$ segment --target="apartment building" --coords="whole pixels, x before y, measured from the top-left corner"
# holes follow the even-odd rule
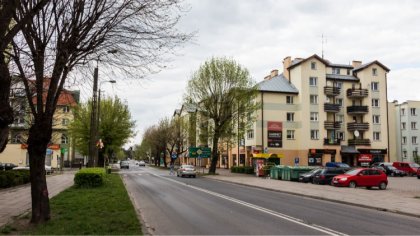
[[[390,70],[377,60],[364,64],[360,61],[353,61],[351,65],[335,64],[316,55],[306,58],[296,58],[286,57],[283,61],[283,73],[279,74],[278,70],[274,70],[259,83],[260,93],[257,100],[262,104],[252,129],[248,130],[243,147],[233,147],[228,162],[233,163],[233,156],[240,157],[242,149],[244,157],[243,165],[250,165],[253,158],[269,157],[280,158],[282,164],[291,165],[323,165],[327,162],[333,161],[347,163],[352,166],[366,166],[373,162],[384,161],[389,161],[388,152],[387,74]]]
[[[389,102],[389,131],[390,146],[389,149],[390,161],[417,162],[419,161],[418,150],[419,152],[420,126],[420,101],[408,101],[398,104],[399,101]]]

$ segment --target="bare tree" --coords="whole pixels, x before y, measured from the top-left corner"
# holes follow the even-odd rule
[[[51,138],[53,117],[57,104],[58,98],[68,78],[79,84],[85,83],[81,77],[77,76],[84,71],[89,71],[94,65],[94,61],[100,59],[104,67],[113,66],[115,73],[127,73],[132,77],[142,78],[146,74],[158,71],[166,61],[163,56],[174,51],[172,50],[185,41],[190,39],[191,35],[179,33],[175,27],[179,19],[179,14],[183,9],[179,0],[77,0],[73,1],[51,0],[21,29],[19,34],[12,40],[13,50],[10,55],[14,64],[8,68],[18,73],[24,84],[30,109],[34,117],[34,122],[29,130],[28,147],[30,167],[32,206],[32,223],[40,223],[50,219],[49,199],[44,170],[45,157],[47,146]],[[16,10],[16,17],[20,22],[25,18],[27,9],[36,0],[28,1]],[[105,53],[111,50],[116,53],[111,56]]]

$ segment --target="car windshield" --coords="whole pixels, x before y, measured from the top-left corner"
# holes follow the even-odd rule
[[[353,176],[358,174],[360,171],[361,170],[355,169],[353,170],[351,170],[344,173],[348,175],[353,175]]]
[[[322,169],[316,168],[314,169],[311,170],[311,171],[304,173],[307,174],[313,174],[321,170]]]
[[[416,168],[420,167],[417,163],[410,163],[409,166],[415,168]]]
[[[195,167],[191,165],[182,165],[181,168],[186,168],[184,169],[189,168],[193,169]]]

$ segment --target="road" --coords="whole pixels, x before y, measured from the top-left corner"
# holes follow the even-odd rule
[[[137,209],[141,214],[150,234],[159,235],[291,235],[420,235],[420,219],[391,213],[351,206],[260,189],[227,183],[204,178],[179,178],[175,176],[170,176],[169,172],[147,167],[130,166],[129,170],[120,171],[124,181]]]

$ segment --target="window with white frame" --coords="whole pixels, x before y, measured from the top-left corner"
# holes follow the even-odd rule
[[[371,85],[371,90],[374,91],[379,91],[379,82],[372,82]]]
[[[342,88],[343,84],[342,82],[336,82],[336,87],[338,88]]]
[[[319,130],[312,130],[310,131],[311,139],[312,140],[318,140],[319,138]]]
[[[415,150],[411,153],[413,153],[413,157],[415,158],[418,157],[418,152],[419,151]]]
[[[343,123],[344,121],[344,115],[340,115],[336,114],[336,121],[341,122]]]
[[[407,158],[407,151],[404,150],[403,153],[403,158]]]
[[[311,112],[310,115],[310,121],[318,121],[318,112]]]
[[[332,74],[338,74],[336,75],[340,74],[340,68],[332,68]]]
[[[336,100],[336,104],[337,104],[341,107],[343,107],[343,99],[339,98],[337,99]]]
[[[254,137],[254,130],[248,130],[247,133],[247,139],[253,139]]]
[[[372,68],[372,74],[373,76],[377,76],[377,68]]]
[[[401,129],[404,130],[406,129],[406,124],[407,123],[403,122],[401,124]]]
[[[69,141],[68,137],[64,134],[62,134],[61,139],[61,144],[68,144],[69,142]]]
[[[318,104],[318,95],[310,95],[310,104],[314,105]]]
[[[373,140],[376,141],[380,141],[380,132],[373,132]]]
[[[64,113],[68,113],[70,111],[70,107],[68,106],[63,106],[63,111]]]
[[[62,121],[62,125],[67,126],[69,124],[69,120],[65,118],[63,118]]]
[[[312,86],[317,86],[317,77],[310,77],[309,80],[309,85]]]
[[[293,122],[294,120],[294,113],[290,112],[288,112],[287,115],[287,121],[289,122]]]
[[[410,108],[411,117],[412,116],[416,116],[416,108]]]
[[[379,107],[379,99],[372,99],[372,107]]]
[[[347,69],[347,75],[351,75],[351,69]]]
[[[293,100],[293,96],[286,96],[286,103],[289,104],[293,104],[294,103]]]
[[[295,139],[295,130],[287,130],[287,136],[286,136],[288,140],[292,140]]]
[[[402,144],[406,144],[407,142],[407,138],[408,137],[404,136],[402,138]]]
[[[345,133],[341,131],[337,131],[336,134],[337,139],[340,139],[338,140],[344,141],[345,139]]]
[[[405,114],[405,108],[402,108],[401,111],[401,115],[404,116]]]
[[[378,115],[373,115],[373,122],[371,123],[376,124],[380,124],[380,116]]]
[[[412,144],[417,144],[417,136],[412,136]]]
[[[411,128],[412,130],[416,130],[417,128],[416,122],[411,122]]]
[[[317,69],[316,62],[311,62],[311,68],[312,70],[316,70]]]

